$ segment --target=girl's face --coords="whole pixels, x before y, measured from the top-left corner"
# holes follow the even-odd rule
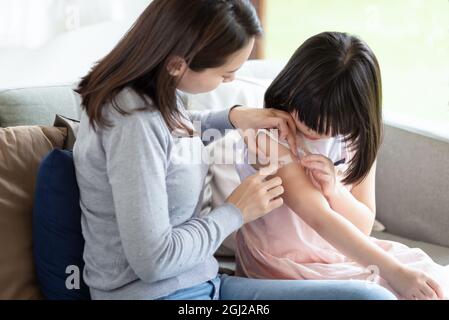
[[[225,65],[215,68],[206,69],[199,72],[194,71],[187,67],[181,73],[182,75],[178,85],[178,89],[184,92],[194,94],[209,92],[217,88],[222,82],[230,82],[234,80],[236,71],[240,68],[249,57],[254,46],[255,39],[253,37],[246,46],[229,57]]]
[[[332,137],[331,135],[321,135],[316,132],[308,127],[302,122],[298,118],[296,113],[292,113],[292,116],[295,121],[296,126],[298,131],[306,138],[310,140],[328,139]]]

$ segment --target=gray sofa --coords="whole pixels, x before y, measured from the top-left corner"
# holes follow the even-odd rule
[[[412,247],[419,247],[431,255],[436,262],[445,265],[449,264],[449,168],[448,164],[449,154],[449,140],[442,137],[430,137],[387,121],[385,128],[385,136],[378,163],[377,182],[377,218],[386,226],[386,232],[373,232],[374,237],[398,241]],[[78,119],[80,114],[80,99],[73,91],[74,84],[57,84],[7,89],[0,89],[0,127],[28,125],[52,125],[56,113],[74,119]],[[279,70],[279,65],[263,61],[253,61],[247,63],[241,72],[248,76],[267,78]],[[221,259],[222,266],[233,269],[233,258]]]

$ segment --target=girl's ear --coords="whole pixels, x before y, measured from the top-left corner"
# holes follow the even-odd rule
[[[174,57],[170,57],[167,66],[167,70],[170,75],[174,77],[178,77],[182,76],[187,69],[187,65],[186,61],[182,58],[178,56],[172,56]]]

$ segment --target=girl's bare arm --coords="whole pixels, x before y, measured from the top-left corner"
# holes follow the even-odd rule
[[[286,164],[279,169],[276,174],[282,179],[285,190],[283,196],[284,202],[306,222],[311,227],[339,251],[365,266],[377,265],[381,271],[393,270],[399,266],[398,261],[368,239],[369,238],[352,223],[339,213],[332,209],[327,200],[320,191],[315,188],[307,176],[304,169],[298,161],[293,161]],[[276,146],[279,157],[284,159],[289,157],[293,159],[297,158],[285,147],[276,143],[264,134],[259,134],[258,139],[258,149],[265,154],[267,158],[276,159],[270,155],[271,149]],[[389,271],[383,276],[388,279],[394,272]]]
[[[332,209],[339,213],[354,224],[354,225],[366,235],[371,235],[376,213],[375,196],[375,178],[376,164],[375,162],[367,176],[362,182],[355,186],[350,191],[343,186],[338,187],[338,191],[334,196],[327,198]]]

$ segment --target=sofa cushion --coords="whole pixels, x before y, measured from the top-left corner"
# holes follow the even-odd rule
[[[449,167],[446,162],[449,157],[449,140],[435,138],[412,132],[388,124],[385,129],[385,138],[379,154],[376,183],[377,213],[378,219],[385,225],[388,232],[397,235],[407,238],[436,244],[449,247],[449,191]]]
[[[66,134],[66,130],[61,128],[32,126],[28,127],[0,128],[0,270],[0,299],[37,299],[42,297],[37,285],[33,260],[32,237],[32,214],[35,182],[39,164],[43,157],[55,148],[62,148]]]
[[[61,85],[43,87],[23,88],[0,90],[0,127],[36,125],[52,126],[55,114],[59,114],[69,118],[78,120],[80,116],[80,109],[81,103],[80,96],[73,91],[75,85],[71,84]]]
[[[420,248],[425,252],[437,263],[444,266],[449,265],[449,247],[436,245],[428,242],[412,240],[407,238],[402,237],[386,232],[379,232],[373,231],[372,236],[380,239],[394,241],[399,242],[406,245],[411,248]]]
[[[76,178],[72,152],[67,150],[53,150],[42,162],[40,167],[36,185],[35,200],[33,216],[33,232],[34,252],[37,274],[41,290],[46,298],[52,300],[81,300],[90,299],[89,290],[83,280],[82,273],[84,266],[83,256],[84,242],[81,227],[81,211],[79,201],[79,193]]]

